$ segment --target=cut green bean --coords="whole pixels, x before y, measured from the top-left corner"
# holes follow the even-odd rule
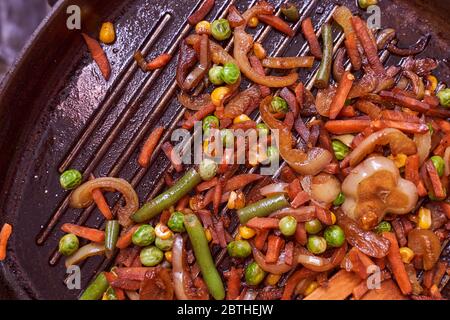
[[[116,247],[116,244],[119,236],[120,226],[118,221],[116,220],[110,220],[106,222],[105,235],[105,253],[108,258],[111,257],[113,252]]]
[[[132,220],[137,223],[140,223],[151,219],[163,211],[169,208],[177,202],[183,197],[187,194],[199,184],[202,180],[201,176],[195,169],[191,169],[173,186],[141,207],[137,212],[132,215]]]
[[[323,43],[323,55],[322,59],[315,81],[315,87],[320,88],[324,88],[328,87],[330,76],[332,63],[333,47],[333,43],[331,26],[327,22],[322,28],[321,32]]]
[[[205,234],[204,228],[195,214],[188,214],[184,216],[184,224],[190,240],[196,260],[208,289],[209,293],[217,300],[223,300],[225,297],[225,291],[223,283],[214,263]]]
[[[92,283],[88,286],[80,297],[79,300],[98,300],[102,298],[102,296],[108,288],[109,284],[105,276],[104,272],[101,272]]]
[[[238,210],[237,213],[241,223],[244,224],[248,222],[251,219],[255,217],[266,217],[271,213],[275,211],[289,206],[289,202],[287,200],[284,195],[274,195],[276,196],[269,197],[249,205],[243,208]]]

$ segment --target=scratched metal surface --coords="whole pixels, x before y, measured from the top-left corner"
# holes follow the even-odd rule
[[[0,162],[2,187],[0,221],[13,222],[15,229],[10,245],[9,258],[0,268],[3,279],[12,286],[13,293],[23,298],[54,299],[73,299],[79,295],[79,290],[67,290],[64,283],[65,271],[63,261],[56,253],[57,242],[62,233],[58,230],[63,223],[70,222],[96,227],[103,224],[100,213],[93,207],[83,210],[70,209],[67,205],[68,193],[61,190],[58,181],[59,171],[68,168],[77,168],[86,175],[92,172],[98,176],[117,176],[129,180],[136,188],[142,201],[158,192],[162,175],[170,165],[162,154],[158,154],[149,170],[140,169],[136,164],[137,153],[143,140],[153,126],[164,125],[169,129],[182,117],[182,109],[175,99],[176,87],[174,83],[176,58],[165,69],[145,74],[138,70],[131,57],[134,51],[140,47],[150,58],[164,52],[176,53],[180,41],[191,31],[185,20],[198,5],[199,1],[156,1],[152,0],[116,1],[80,1],[69,1],[83,6],[85,31],[95,33],[99,21],[112,20],[117,27],[117,42],[105,48],[113,70],[110,81],[105,82],[90,58],[78,33],[65,28],[65,1],[59,2],[44,28],[45,36],[38,37],[23,57],[4,86],[1,101]],[[398,28],[402,45],[407,45],[426,32],[433,30],[434,36],[429,48],[422,54],[445,60],[450,44],[445,17],[435,12],[426,15],[421,3],[398,1],[382,1],[382,25]],[[296,56],[306,43],[300,34],[289,40],[279,33],[261,25],[251,32],[262,41],[269,52]],[[317,28],[328,19],[335,5],[333,0],[319,1],[297,1],[304,16],[311,16]],[[86,285],[94,275],[109,263],[96,256],[82,265],[82,288]],[[253,1],[220,0],[207,18],[211,20],[221,15],[232,2],[243,12]],[[439,65],[438,76],[445,82],[450,83],[448,59]],[[338,1],[348,5],[357,13],[354,1]],[[40,66],[34,66],[31,62],[34,57],[42,58]],[[118,196],[109,195],[109,202],[114,204]],[[390,65],[399,60],[387,57]],[[303,80],[307,81],[311,76],[302,73]],[[270,1],[278,7],[282,1]],[[401,17],[397,12],[406,12]],[[414,23],[419,18],[422,24]],[[170,130],[164,138],[169,138]]]

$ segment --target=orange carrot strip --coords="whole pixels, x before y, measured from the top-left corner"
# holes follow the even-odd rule
[[[290,37],[293,37],[295,33],[293,29],[283,20],[279,17],[274,15],[258,15],[259,20],[271,26],[281,32],[284,33]]]
[[[356,112],[354,107],[352,105],[348,105],[343,107],[339,114],[339,116],[344,117],[350,117],[348,118],[354,117],[356,116]]]
[[[226,183],[224,188],[224,192],[234,191],[238,189],[240,189],[253,182],[259,180],[263,178],[263,176],[258,174],[240,174],[242,175],[237,175],[229,179]]]
[[[413,123],[407,122],[403,122],[388,120],[375,120],[371,122],[371,126],[376,129],[379,130],[386,128],[394,128],[402,131],[406,133],[410,133],[415,134],[415,133],[420,134],[426,133],[429,129],[427,125],[425,124]]]
[[[255,247],[259,250],[262,250],[266,241],[267,238],[270,231],[270,229],[259,229],[258,228],[257,233],[254,239],[254,243]]]
[[[173,56],[167,53],[164,53],[160,55],[147,63],[147,70],[155,70],[163,67],[169,63],[172,57]]]
[[[377,75],[384,75],[385,71],[384,67],[379,58],[378,54],[378,50],[376,46],[373,42],[369,34],[369,31],[365,22],[360,18],[354,15],[351,20],[353,27],[360,42],[363,48],[370,65]]]
[[[219,181],[217,177],[214,177],[214,178],[208,181],[205,181],[196,186],[196,191],[200,193],[201,192],[208,190],[214,187],[215,187],[218,182]]]
[[[95,189],[92,191],[92,195],[93,199],[102,215],[108,220],[112,220],[113,219],[113,215],[107,202],[101,190],[102,189]],[[90,176],[90,180],[95,179],[95,177],[92,173]]]
[[[395,234],[390,232],[385,232],[381,235],[385,238],[390,241],[390,246],[389,251],[387,257],[396,280],[396,281],[400,288],[403,294],[407,295],[412,292],[412,286],[409,280],[409,278],[404,265],[400,256],[399,247]]]
[[[311,54],[318,59],[322,59],[322,52],[320,44],[313,27],[310,16],[303,21],[301,25],[302,31],[303,34],[308,43],[310,50]]]
[[[327,121],[325,124],[325,129],[330,132],[334,134],[342,134],[355,133],[359,133],[371,125],[369,120],[330,120],[332,121]]]
[[[440,179],[436,169],[431,160],[428,160],[425,164],[430,180],[432,184],[434,195],[439,198],[444,198],[446,195]]]
[[[207,105],[198,111],[193,114],[190,118],[183,123],[182,127],[185,129],[189,130],[193,128],[196,121],[200,121],[208,115],[214,112],[216,108],[216,106],[212,103]]]
[[[420,123],[420,118],[415,115],[404,112],[392,110],[384,110],[382,111],[381,112],[381,118],[385,120],[390,120],[402,122]]]
[[[294,208],[298,208],[310,200],[310,197],[308,193],[304,191],[302,191],[298,193],[297,194],[293,200],[292,199],[291,206]]]
[[[330,107],[330,112],[329,119],[335,119],[343,108],[349,92],[355,79],[355,78],[349,71],[345,71],[340,81],[335,95],[332,100]]]
[[[281,300],[290,300],[292,297],[293,292],[294,294],[295,289],[300,281],[301,280],[315,275],[317,273],[315,272],[303,267],[292,274],[287,281],[282,295]]]
[[[298,223],[297,226],[295,234],[295,239],[298,243],[302,245],[306,245],[307,241],[307,235],[305,227],[305,223]]]
[[[155,148],[161,137],[164,131],[164,127],[158,127],[152,131],[148,138],[144,144],[139,155],[138,162],[141,167],[147,168],[149,164]]]
[[[316,205],[315,207],[316,209],[316,215],[318,220],[327,225],[333,225],[331,213],[330,211],[326,209]]]
[[[300,182],[298,178],[296,178],[290,183],[289,184],[287,189],[288,193],[289,199],[294,200],[298,193],[302,191],[302,188]]]
[[[362,281],[358,276],[351,272],[348,272],[344,270],[340,270],[334,275],[329,279],[327,286],[320,287],[315,290],[303,300],[343,300],[347,298],[352,292],[353,288],[357,286]]]
[[[406,162],[405,169],[405,178],[410,181],[414,183],[417,186],[419,195],[424,197],[427,193],[426,189],[425,189],[420,177],[419,172],[419,156],[416,154],[408,157]]]
[[[171,162],[176,172],[181,172],[183,171],[183,167],[179,155],[175,153],[177,152],[173,152],[173,147],[171,143],[167,141],[161,147],[166,156]]]
[[[446,121],[447,120],[437,119],[436,122],[441,130],[446,133],[450,133],[450,122]]]
[[[224,183],[223,178],[221,178],[216,185],[214,190],[213,205],[213,212],[216,214],[218,214],[221,201]]]
[[[380,119],[379,118],[381,114],[381,109],[375,104],[370,101],[362,99],[359,99],[356,103],[355,105],[356,109],[357,109],[366,114],[370,117],[371,121],[372,120]]]
[[[348,253],[348,257],[350,261],[352,266],[351,270],[355,273],[362,279],[366,279],[368,276],[367,271],[364,265],[360,259],[359,259],[356,248],[352,248]]]
[[[241,278],[243,274],[243,270],[239,268],[231,267],[230,271],[225,272],[225,276],[227,279],[227,300],[234,300],[239,297],[240,293],[241,282]]]
[[[199,22],[203,20],[206,16],[212,9],[214,7],[215,1],[216,0],[206,0],[190,17],[189,15],[188,21],[190,25],[195,25]]]
[[[266,262],[269,263],[276,263],[278,260],[281,250],[284,245],[285,241],[280,237],[274,235],[270,235],[268,238],[268,246],[266,254]]]
[[[12,227],[10,224],[6,223],[5,223],[2,228],[0,232],[0,261],[1,261],[5,260],[7,251],[7,244],[10,237],[12,233]]]
[[[268,229],[278,229],[279,225],[279,219],[274,218],[258,217],[254,217],[247,222],[246,225],[247,226],[251,228]]]
[[[361,66],[361,60],[358,49],[358,42],[357,37],[355,32],[353,32],[346,35],[346,40],[345,38],[344,44],[346,48],[347,54],[349,58],[354,70],[360,70]]]
[[[261,62],[256,56],[252,55],[249,57],[249,61],[252,67],[256,73],[262,76],[265,76],[266,74]],[[271,92],[269,87],[262,85],[258,85],[261,93],[261,95],[263,98],[269,95],[270,95]]]
[[[105,236],[105,235],[104,231],[102,231],[92,228],[85,227],[73,224],[67,223],[66,223],[62,225],[61,230],[67,233],[71,233],[74,234],[79,237],[95,242],[99,243],[104,242]]]
[[[395,103],[403,107],[422,113],[426,113],[430,110],[430,106],[428,104],[418,100],[414,98],[401,93],[398,93],[390,91],[381,91],[379,95],[386,101]]]
[[[123,233],[118,239],[117,244],[116,242],[116,247],[120,249],[124,249],[131,245],[132,241],[132,236],[137,229],[142,225],[138,224],[133,226]]]
[[[167,224],[170,218],[171,214],[172,213],[168,210],[163,210],[163,212],[161,213],[159,222],[164,225],[168,225]]]
[[[89,50],[94,61],[95,61],[99,68],[105,80],[109,79],[111,73],[111,69],[110,64],[106,55],[104,51],[100,45],[98,41],[84,33],[82,33],[82,35]]]

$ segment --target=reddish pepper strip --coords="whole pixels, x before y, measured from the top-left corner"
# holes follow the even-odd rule
[[[295,234],[295,238],[297,242],[301,245],[306,245],[307,241],[307,235],[304,223],[298,223],[297,226]]]
[[[214,6],[215,2],[214,0],[205,0],[205,2],[200,6],[196,12],[191,15],[188,19],[189,24],[191,25],[195,25],[204,19],[209,12],[211,11]]]
[[[432,184],[433,188],[434,195],[438,198],[444,198],[446,195],[440,179],[436,169],[431,160],[428,160],[425,164],[426,168]]]
[[[173,147],[170,142],[169,143],[168,141],[164,143],[161,148],[167,157],[171,162],[176,172],[181,172],[183,171],[183,167],[181,163],[181,160],[178,154],[175,153],[177,152],[173,152]]]
[[[265,71],[261,63],[261,61],[255,56],[253,55],[249,57],[249,61],[252,67],[256,73],[262,76],[265,76]],[[269,95],[270,95],[270,88],[266,86],[262,85],[258,85],[261,93],[262,98],[264,98]]]
[[[215,187],[214,191],[213,204],[213,212],[216,214],[218,214],[222,196],[222,194],[224,186],[224,181],[221,177]]]
[[[308,42],[311,54],[318,59],[322,59],[322,53],[320,44],[313,27],[312,23],[311,18],[307,17],[302,23],[301,26],[303,34]]]
[[[370,121],[368,120],[330,120],[332,121],[327,121],[325,124],[325,129],[334,134],[340,134],[359,133],[366,129],[366,128],[370,126]]]
[[[355,77],[347,70],[342,77],[340,81],[335,95],[332,100],[330,107],[330,113],[329,118],[334,119],[337,117],[344,105],[353,83]]]
[[[104,51],[100,45],[98,41],[84,33],[81,33],[89,50],[94,61],[95,61],[99,68],[105,80],[109,80],[111,72],[111,69],[110,64],[106,55]]]
[[[291,182],[290,182],[287,189],[289,198],[291,201],[294,200],[298,193],[302,191],[302,188],[300,182],[298,178],[296,178]]]
[[[295,33],[293,29],[283,20],[277,16],[273,15],[258,15],[259,20],[273,27],[279,31],[283,33],[284,33],[290,37],[293,37]]]
[[[141,167],[147,168],[149,164],[155,148],[161,137],[164,131],[164,127],[157,127],[157,128],[153,130],[143,146],[138,159],[138,162]]]
[[[375,120],[371,122],[371,126],[377,130],[380,130],[386,128],[393,128],[398,129],[406,133],[418,134],[422,134],[427,132],[429,129],[427,125],[425,124],[405,122],[394,121],[390,120]]]
[[[293,200],[292,199],[291,206],[294,208],[298,208],[310,200],[310,197],[308,193],[304,191],[300,191],[302,192],[299,192]]]
[[[254,239],[254,243],[255,247],[259,250],[262,250],[263,248],[270,231],[270,229],[257,229],[257,233]]]
[[[264,218],[258,217],[254,217],[247,222],[246,225],[247,226],[251,228],[268,229],[278,229],[279,225],[279,219],[273,218],[268,218],[262,217]]]
[[[182,127],[189,130],[193,128],[195,122],[200,121],[207,116],[215,111],[216,108],[214,104],[210,104],[196,112],[187,120],[183,123]]]
[[[429,105],[414,98],[408,96],[401,93],[396,93],[389,91],[381,91],[379,95],[386,101],[395,103],[403,107],[411,109],[411,110],[423,113],[427,113],[430,109]]]
[[[327,225],[333,225],[331,213],[326,209],[323,208],[319,206],[316,206],[316,215],[318,220]]]
[[[148,62],[146,68],[150,71],[162,68],[169,63],[172,57],[171,55],[167,53],[164,53],[160,55],[152,60]]]
[[[238,298],[240,294],[241,280],[241,278],[243,274],[243,269],[239,268],[231,267],[231,269],[224,274],[227,279],[227,294],[226,299],[229,300],[234,300]]]
[[[352,105],[348,105],[343,107],[339,114],[340,117],[346,117],[351,118],[356,116],[356,113],[355,109]]]
[[[403,122],[416,123],[420,123],[420,118],[415,115],[404,112],[391,110],[385,110],[381,111],[381,118],[384,120],[389,120]]]
[[[196,190],[199,194],[200,193],[207,190],[212,188],[216,186],[218,182],[218,178],[216,177],[214,177],[214,178],[208,181],[205,181],[196,186]]]
[[[281,250],[284,245],[285,241],[280,237],[274,235],[270,235],[268,238],[268,246],[266,256],[266,262],[269,263],[276,263],[278,260]]]
[[[229,179],[226,183],[224,188],[224,192],[234,191],[238,189],[244,188],[247,185],[263,178],[264,177],[258,174],[242,174],[233,177]]]

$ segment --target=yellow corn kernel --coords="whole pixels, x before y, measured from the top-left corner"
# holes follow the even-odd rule
[[[211,99],[214,105],[216,106],[220,106],[224,98],[230,93],[230,89],[228,87],[222,86],[214,89],[211,94]]]
[[[166,260],[171,263],[172,263],[172,251],[166,251],[164,255],[165,255]]]
[[[166,240],[171,238],[172,236],[173,238],[173,233],[167,226],[160,223],[158,223],[155,228],[155,233],[157,237],[163,239],[161,240]]]
[[[235,118],[234,117],[233,123],[236,124],[242,123],[247,121],[251,121],[251,120],[247,115],[243,114],[240,115]]]
[[[431,92],[435,91],[437,87],[438,83],[438,81],[436,77],[432,75],[428,75],[427,78],[428,82],[427,89],[428,90]]]
[[[392,160],[396,166],[397,168],[401,168],[405,166],[407,158],[407,155],[401,153],[394,156],[395,155],[389,155],[388,158]]]
[[[331,211],[331,216],[332,224],[334,225],[336,222],[336,215],[332,212]]]
[[[418,218],[418,225],[420,229],[428,229],[430,228],[432,223],[431,212],[429,209],[422,207],[419,209]]]
[[[106,291],[104,294],[103,292],[102,300],[109,300]]]
[[[196,24],[195,28],[195,32],[198,34],[205,34],[210,35],[211,33],[211,24],[207,21],[203,20]]]
[[[110,22],[106,22],[102,24],[102,25],[99,36],[100,41],[106,44],[110,44],[114,42],[115,40],[115,32],[114,25]]]
[[[402,261],[405,263],[410,263],[412,260],[415,254],[414,253],[409,247],[401,247],[399,250],[401,257]]]
[[[281,275],[274,274],[270,274],[266,277],[265,282],[265,284],[269,286],[275,286],[278,282],[281,277]]]
[[[261,43],[257,42],[256,41],[253,45],[253,50],[256,57],[261,60],[265,58],[266,58],[267,54],[265,49],[264,48]]]
[[[310,283],[307,287],[304,292],[304,295],[307,296],[309,295],[319,287],[318,282],[314,281]]]
[[[227,206],[229,209],[240,209],[244,207],[245,205],[245,196],[243,192],[239,191],[232,191],[230,194],[228,201]]]
[[[255,16],[254,16],[251,18],[250,19],[248,23],[248,26],[252,28],[256,28],[257,27],[259,23],[259,19]]]
[[[212,239],[212,235],[209,229],[205,229],[205,235],[208,242],[210,242]]]
[[[246,226],[240,226],[239,229],[239,235],[244,239],[249,239],[255,236],[256,232],[253,229]]]

